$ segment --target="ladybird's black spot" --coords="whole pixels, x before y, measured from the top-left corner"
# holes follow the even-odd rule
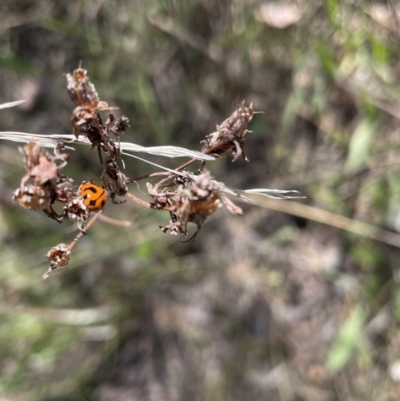
[[[101,203],[101,205],[103,208],[105,204],[105,200],[104,199]]]
[[[91,200],[89,203],[90,206],[95,206],[96,205],[96,201],[95,200]]]
[[[94,193],[97,193],[97,189],[95,187],[91,186],[86,189]]]

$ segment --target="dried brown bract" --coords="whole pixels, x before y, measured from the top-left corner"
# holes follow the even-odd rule
[[[244,152],[244,139],[247,134],[251,132],[247,128],[252,119],[254,114],[263,113],[258,111],[254,111],[252,107],[252,102],[247,108],[243,100],[237,107],[230,117],[225,120],[221,125],[217,125],[217,131],[207,136],[203,142],[204,144],[202,152],[216,156],[220,156],[229,151],[231,151],[233,156],[233,161],[236,161],[241,155],[246,162],[248,160]]]
[[[25,180],[31,178],[33,182],[40,185],[59,175],[59,170],[63,168],[68,163],[69,155],[65,153],[59,153],[63,146],[62,142],[58,144],[54,151],[54,155],[50,155],[45,149],[33,142],[29,142],[26,146],[19,148],[20,152],[23,154],[25,167],[27,171],[27,176]],[[57,160],[62,160],[60,165],[55,164]]]
[[[129,120],[128,118],[124,116],[116,118],[113,114],[110,114],[108,119],[105,124],[107,132],[113,134],[116,139],[119,140],[121,133],[122,135],[129,126]]]
[[[102,129],[102,138],[106,140],[104,148],[111,158],[118,158],[121,152],[120,149],[120,135],[124,133],[129,126],[129,122],[128,118],[124,116],[116,118],[112,112],[109,112],[108,118],[105,123],[101,125]],[[100,124],[102,119],[99,119]],[[93,148],[93,141],[92,146]]]

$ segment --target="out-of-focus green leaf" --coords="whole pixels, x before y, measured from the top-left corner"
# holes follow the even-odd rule
[[[139,259],[146,260],[152,255],[154,249],[153,244],[153,242],[149,241],[145,242],[143,242],[143,243],[137,246],[135,251],[136,255]]]
[[[382,262],[382,256],[377,248],[372,244],[368,242],[362,242],[355,245],[352,250],[352,255],[355,261],[364,268],[368,269],[372,269],[378,265]]]
[[[282,137],[286,137],[293,127],[295,123],[297,116],[298,110],[301,103],[299,98],[296,93],[292,93],[287,102],[286,103],[282,118],[279,135]]]
[[[380,63],[386,63],[388,62],[390,57],[390,53],[387,47],[383,41],[382,41],[377,37],[372,37],[371,40],[372,53],[374,61]]]
[[[388,185],[386,180],[382,179],[372,184],[366,188],[365,194],[369,197],[374,208],[384,211],[388,208],[390,198],[387,196],[388,192]]]
[[[400,320],[400,288],[395,288],[394,292],[393,301],[393,309],[395,317],[399,320]]]
[[[379,113],[377,107],[369,101],[368,100],[364,100],[363,105],[363,109],[366,114],[366,115],[371,123],[377,119],[379,115]]]
[[[393,172],[389,172],[386,176],[388,185],[389,185],[390,193],[396,198],[400,198],[400,178],[397,171]]]
[[[361,307],[358,304],[354,309],[349,316],[340,329],[336,339],[333,344],[329,353],[327,364],[327,368],[332,372],[339,372],[346,366],[352,357],[355,350],[361,339],[364,320],[364,313]]]
[[[328,74],[333,76],[336,70],[337,70],[338,64],[331,52],[331,49],[328,48],[324,42],[318,41],[316,45],[316,49],[320,59],[321,63],[325,70]]]
[[[329,20],[333,23],[335,20],[336,10],[337,12],[338,8],[340,5],[338,0],[327,0],[326,3],[326,7]]]
[[[13,328],[14,332],[17,333],[19,338],[29,339],[33,339],[38,338],[42,335],[44,330],[43,325],[34,317],[27,314],[21,315],[16,317],[14,321]]]
[[[18,57],[13,55],[11,55],[4,51],[4,49],[0,49],[0,64],[4,67],[8,68],[22,75],[32,75],[34,71],[34,67],[30,65],[29,64]]]
[[[359,123],[354,132],[350,141],[348,155],[346,163],[346,169],[352,169],[357,168],[366,162],[369,156],[371,146],[375,131],[375,125],[372,121],[368,120],[364,120]]]

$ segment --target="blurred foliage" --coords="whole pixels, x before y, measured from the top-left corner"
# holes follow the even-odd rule
[[[360,347],[360,343],[362,339],[363,317],[363,313],[360,307],[353,310],[347,319],[342,325],[329,353],[327,362],[327,366],[331,371],[336,372],[341,371],[348,363],[352,357],[357,346]]]
[[[135,222],[129,229],[98,221],[74,250],[70,268],[42,282],[41,276],[47,269],[44,255],[51,246],[74,237],[73,228],[55,223],[40,213],[23,210],[10,199],[24,171],[18,147],[3,141],[0,148],[0,297],[0,396],[8,400],[311,400],[399,400],[400,335],[399,246],[389,245],[335,229],[332,221],[316,223],[311,212],[307,219],[246,205],[244,217],[229,216],[222,211],[208,220],[194,244],[185,244],[158,231],[168,218],[130,204],[105,206],[108,217]],[[255,116],[245,147],[250,164],[225,158],[208,165],[217,179],[234,188],[300,189],[309,205],[396,232],[400,232],[400,185],[397,156],[400,149],[400,7],[395,0],[314,1],[204,0],[180,1],[109,1],[2,0],[0,6],[0,103],[26,98],[21,108],[1,110],[0,130],[42,133],[71,133],[71,107],[63,74],[75,69],[81,59],[101,97],[129,117],[132,126],[123,139],[143,145],[177,145],[199,150],[201,140],[226,118],[243,98],[266,114]],[[67,173],[77,181],[99,177],[96,152],[78,148],[72,153]],[[149,165],[127,159],[126,174],[136,177],[152,171]],[[173,168],[177,160],[151,159]]]

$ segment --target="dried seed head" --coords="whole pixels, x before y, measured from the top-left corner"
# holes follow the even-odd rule
[[[253,117],[253,113],[260,113],[254,111],[251,104],[247,107],[246,107],[244,99],[237,107],[230,117],[225,120],[221,125],[217,126],[217,131],[223,136],[232,136],[238,139],[242,138],[246,135],[248,131],[247,129],[249,124]]]
[[[70,74],[66,74],[67,84],[67,88],[69,96],[73,103],[77,106],[90,106],[94,108],[98,106],[99,101],[99,97],[94,86],[90,81],[87,75],[87,71],[80,66]]]
[[[51,191],[48,186],[42,186],[34,184],[30,184],[28,185],[24,185],[19,188],[15,190],[13,197],[14,201],[20,204],[23,208],[31,210],[44,210],[48,208],[51,204],[53,199],[53,195]]]
[[[230,150],[233,156],[233,161],[236,161],[241,154],[244,160],[248,161],[248,160],[244,152],[244,138],[248,132],[252,132],[247,129],[249,124],[252,119],[254,114],[263,112],[254,111],[251,104],[247,108],[244,101],[237,106],[237,107],[230,117],[223,121],[221,125],[217,125],[217,131],[207,136],[203,143],[205,144],[202,151],[208,154],[212,154],[216,156],[220,156]]]
[[[190,187],[184,191],[186,198],[176,213],[179,221],[186,225],[189,222],[195,223],[199,228],[203,222],[218,209],[221,205],[219,197],[218,189],[215,185],[209,172],[206,171],[197,177],[197,179],[191,183]]]
[[[70,221],[77,222],[79,229],[84,232],[86,228],[85,223],[88,218],[89,218],[90,214],[89,210],[85,204],[83,197],[79,193],[74,193],[69,195],[70,196],[67,202],[66,206],[64,206],[64,214]]]
[[[67,201],[68,194],[73,190],[72,185],[72,180],[64,174],[60,173],[60,169],[64,167],[67,163],[69,155],[61,152],[64,146],[62,142],[58,143],[54,150],[54,155],[50,155],[45,149],[33,142],[29,142],[25,147],[19,149],[24,156],[24,161],[27,172],[21,181],[20,186],[14,193],[13,200],[19,203],[22,207],[32,210],[43,210],[47,216],[61,223],[65,217],[64,214],[58,215],[52,206],[54,202],[59,201],[63,203]],[[61,164],[57,165],[55,160],[61,160]],[[34,183],[26,184],[29,180]]]
[[[212,177],[208,171],[204,171],[186,187],[180,186],[177,191],[163,191],[159,192],[149,184],[147,184],[149,194],[155,199],[155,208],[162,210],[168,210],[171,217],[170,224],[164,227],[160,227],[164,233],[168,231],[173,235],[182,234],[186,236],[188,223],[193,223],[197,225],[197,230],[189,241],[193,241],[205,220],[223,205],[220,200],[219,188],[213,180]]]
[[[50,249],[46,255],[48,258],[50,263],[50,267],[47,272],[42,276],[45,280],[50,274],[53,270],[60,269],[64,268],[68,266],[71,250],[67,244],[62,243]]]
[[[205,170],[199,176],[191,177],[192,181],[181,186],[175,191],[158,191],[157,188],[147,183],[148,193],[154,198],[153,208],[156,209],[169,211],[171,219],[169,225],[160,228],[165,233],[169,231],[171,235],[183,234],[185,237],[188,233],[187,228],[188,223],[193,223],[197,225],[197,229],[193,236],[188,240],[190,242],[194,240],[206,219],[217,211],[223,204],[232,214],[243,214],[242,209],[236,205],[222,193],[222,188],[221,184],[215,181],[209,172]]]
[[[78,138],[79,134],[87,136],[92,144],[92,150],[95,146],[98,150],[100,162],[102,164],[102,150],[106,152],[109,156],[114,158],[120,155],[119,137],[129,125],[129,120],[125,117],[115,118],[113,111],[115,108],[109,107],[107,103],[100,100],[94,86],[90,81],[87,75],[87,71],[80,67],[71,74],[67,74],[67,87],[70,98],[76,106],[73,111],[71,120],[74,135]],[[108,111],[108,118],[104,123],[100,111]]]

